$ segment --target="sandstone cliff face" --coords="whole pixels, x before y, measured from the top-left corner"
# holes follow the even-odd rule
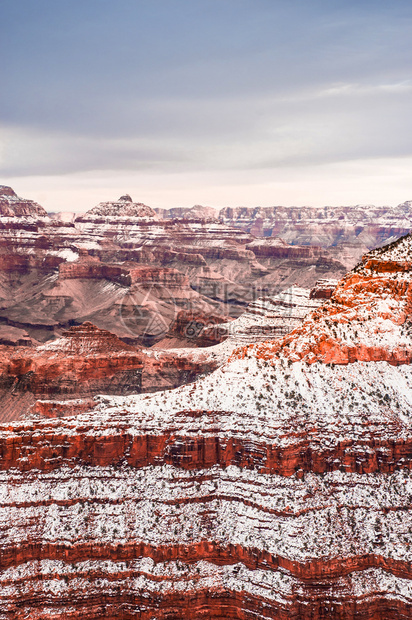
[[[45,345],[3,350],[0,360],[0,404],[2,408],[0,419],[4,422],[33,414],[31,408],[38,399],[88,399],[90,408],[90,398],[99,393],[120,394],[139,393],[142,388],[142,371],[144,364],[144,355],[137,349],[124,343],[108,331],[99,329],[89,322],[64,332],[62,337]],[[11,396],[14,404],[11,412],[9,402]],[[51,404],[46,415],[51,416]],[[60,412],[58,404],[55,411]]]
[[[97,258],[88,257],[85,259],[67,263],[63,263],[59,265],[59,277],[61,280],[70,279],[103,279],[126,286],[130,286],[133,284],[140,284],[143,286],[162,285],[172,288],[189,288],[189,282],[188,277],[173,268],[155,267],[148,265],[143,265],[129,261],[118,264],[111,264],[103,263]]]
[[[410,237],[406,237],[389,246],[384,250],[373,251],[364,257],[361,263],[338,284],[328,301],[305,321],[302,326],[281,342],[268,345],[267,355],[271,356],[276,349],[293,361],[300,360],[310,363],[320,361],[327,363],[346,364],[357,361],[386,361],[396,365],[409,364],[412,358],[412,349],[410,339],[410,324],[412,305],[412,293],[410,271],[412,265],[407,259],[410,255]],[[264,344],[258,354],[265,356]],[[316,339],[312,336],[316,329]]]
[[[394,246],[365,257],[361,265],[340,282],[330,298],[282,340],[239,347],[227,364],[195,383],[168,392],[124,397],[102,397],[94,410],[66,419],[9,424],[0,433],[1,553],[0,609],[3,618],[167,618],[344,619],[397,620],[412,617],[411,565],[412,495],[412,372],[408,353],[412,343],[409,331],[411,274],[403,268],[412,254],[412,237],[405,238]],[[350,343],[358,352],[353,358],[343,355]],[[374,347],[375,355],[360,359],[365,347]],[[382,269],[374,270],[370,262],[378,260]],[[401,349],[407,352],[402,358],[394,354]],[[330,364],[331,352],[340,358]]]
[[[329,299],[332,295],[335,290],[338,283],[336,280],[328,279],[320,279],[310,291],[310,299]]]

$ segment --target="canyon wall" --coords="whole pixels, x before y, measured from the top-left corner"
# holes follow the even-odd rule
[[[89,321],[101,328],[111,331],[130,344],[151,346],[164,337],[180,311],[234,318],[240,315],[250,303],[263,294],[273,295],[295,284],[309,289],[320,277],[340,278],[355,261],[354,256],[343,254],[337,257],[326,249],[302,247],[271,239],[257,239],[250,233],[216,218],[216,212],[201,207],[180,211],[170,219],[163,219],[149,206],[135,202],[126,194],[116,201],[101,203],[83,215],[72,217],[48,217],[44,209],[32,201],[19,198],[10,187],[1,186],[0,194],[0,324],[27,331],[29,337],[42,342],[58,337],[71,325]]]
[[[339,283],[322,306],[319,299],[306,300],[318,306],[282,339],[238,346],[226,364],[196,382],[171,391],[129,396],[103,396],[89,411],[56,420],[17,422],[3,426],[0,433],[1,561],[0,618],[159,618],[336,619],[403,620],[412,616],[411,557],[412,438],[411,301],[411,272],[404,266],[412,262],[412,237],[407,237],[380,251],[371,253]],[[263,311],[259,303],[253,311]]]
[[[294,207],[277,206],[249,208],[245,207],[225,208],[220,210],[219,217],[223,222],[251,233],[258,237],[279,237],[294,245],[311,245],[316,244],[324,248],[344,244],[372,248],[382,245],[390,239],[393,240],[410,232],[412,225],[412,201],[407,201],[395,207],[367,205],[314,207],[310,206]]]

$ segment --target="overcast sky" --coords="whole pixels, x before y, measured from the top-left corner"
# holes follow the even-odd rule
[[[115,0],[2,0],[0,6],[0,50],[2,67],[0,93],[0,183],[12,185],[20,195],[38,200],[46,209],[82,211],[102,200],[114,199],[125,193],[152,206],[231,205],[355,204],[359,203],[396,204],[412,198],[412,1],[403,0]]]

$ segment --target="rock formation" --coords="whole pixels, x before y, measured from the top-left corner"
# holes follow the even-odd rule
[[[310,292],[310,299],[329,299],[332,295],[337,285],[337,281],[332,279],[328,280],[329,279],[320,279],[315,285]]]
[[[47,217],[47,212],[36,202],[18,197],[12,188],[8,186],[0,185],[0,217],[21,217],[30,216]]]
[[[310,299],[311,291],[297,287],[292,288],[273,297],[261,298],[250,304],[245,313],[235,320],[224,322],[221,316],[201,315],[180,311],[165,337],[151,349],[138,349],[127,344],[108,331],[98,328],[89,322],[72,327],[59,338],[42,345],[33,341],[21,329],[5,326],[3,332],[16,340],[4,343],[18,347],[4,347],[0,354],[0,422],[36,417],[58,417],[80,413],[94,406],[93,397],[102,394],[121,395],[170,389],[193,381],[200,375],[208,374],[227,361],[235,349],[244,343],[259,342],[286,334],[301,323],[308,312],[319,306],[321,299]],[[322,290],[320,281],[314,290]]]
[[[286,207],[282,206],[249,208],[243,207],[221,209],[218,217],[226,223],[238,227],[259,237],[279,237],[294,245],[318,245],[324,248],[345,244],[350,244],[354,246],[371,248],[381,245],[391,239],[395,239],[409,232],[412,227],[412,201],[408,201],[396,207],[365,205],[330,207]]]
[[[213,220],[217,219],[218,211],[216,208],[199,205],[195,205],[189,208],[178,207],[167,209],[156,209],[156,213],[163,219],[182,219],[191,220],[195,219],[200,220]]]
[[[224,317],[220,315],[192,313],[182,310],[177,315],[175,320],[171,325],[168,332],[162,340],[153,347],[157,349],[183,347],[210,347],[223,341],[227,336],[227,325],[232,322],[229,317]]]
[[[45,211],[34,202],[17,198],[12,189],[2,187],[4,205],[0,211],[0,323],[26,331],[31,338],[44,342],[60,336],[73,322],[80,324],[87,321],[112,332],[130,344],[149,346],[164,338],[179,312],[235,318],[243,312],[251,301],[262,294],[272,295],[295,284],[309,288],[320,277],[341,277],[346,271],[344,264],[335,260],[325,249],[294,246],[274,239],[255,239],[253,235],[213,217],[211,211],[198,206],[172,219],[159,219],[153,209],[140,203],[133,203],[128,194],[115,201],[102,203],[76,219],[48,217]]]
[[[126,343],[113,334],[88,322],[78,326],[73,326],[59,338],[37,347],[4,347],[0,354],[0,422],[7,422],[25,417],[60,417],[89,409],[95,404],[92,398],[100,394],[125,395],[173,388],[192,381],[199,375],[209,373],[217,368],[217,360],[212,356],[199,354],[191,355],[191,350],[183,350],[177,353],[159,350],[154,351],[139,349]]]
[[[311,290],[293,286],[276,295],[259,298],[251,303],[240,317],[226,323],[211,323],[199,332],[198,337],[204,340],[208,338],[224,342],[224,346],[210,348],[210,352],[219,350],[226,353],[225,362],[232,351],[242,344],[248,344],[265,341],[283,336],[291,332],[302,323],[307,314],[319,306],[323,299],[314,292],[323,291],[322,280],[316,283],[315,287]],[[336,288],[337,282],[332,285],[332,281],[328,281],[328,286],[333,286],[332,292]]]
[[[337,619],[403,620],[412,616],[411,557],[412,438],[411,295],[412,236],[367,256],[338,284],[331,297],[283,339],[238,347],[228,362],[207,377],[169,392],[123,397],[103,397],[92,411],[60,420],[20,422],[3,427],[0,435],[1,551],[0,602],[1,618],[174,618]]]
[[[18,348],[3,352],[0,365],[0,403],[4,404],[0,416],[1,421],[16,419],[23,415],[28,415],[36,399],[50,399],[54,400],[88,398],[90,408],[90,397],[102,392],[112,394],[127,394],[141,392],[144,357],[140,351],[122,341],[108,331],[102,330],[88,322],[80,326],[71,328],[60,338],[43,345],[27,348]],[[8,404],[11,394],[14,398],[14,406],[11,412]]]
[[[120,197],[117,201],[111,202],[104,202],[100,203],[95,207],[87,212],[84,217],[89,219],[94,216],[125,217],[150,218],[156,217],[156,212],[150,207],[142,203],[133,203],[131,196],[127,194]]]

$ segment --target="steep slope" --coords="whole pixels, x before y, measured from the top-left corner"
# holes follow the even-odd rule
[[[412,386],[410,317],[412,237],[405,237],[392,246],[364,257],[362,264],[339,283],[331,298],[282,340],[239,347],[226,365],[194,384],[165,393],[126,397],[103,397],[95,411],[67,420],[16,424],[3,427],[0,440],[2,559],[0,618],[140,618],[339,619],[399,620],[412,617],[412,554],[410,545],[412,528]]]

